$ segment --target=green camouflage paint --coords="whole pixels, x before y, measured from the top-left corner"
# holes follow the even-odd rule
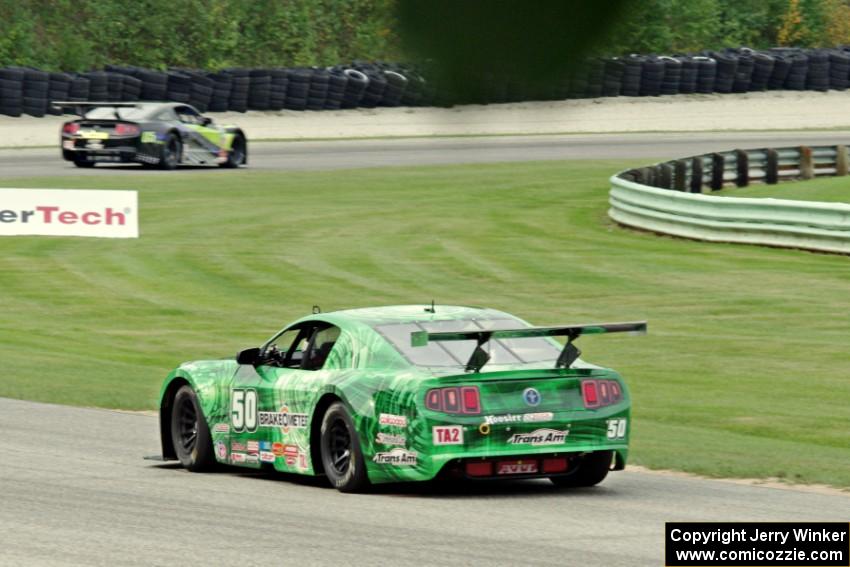
[[[211,432],[216,458],[222,463],[257,468],[267,463],[280,471],[311,475],[316,474],[318,407],[329,396],[343,401],[354,421],[372,483],[433,479],[449,461],[461,458],[558,454],[563,455],[613,449],[620,467],[626,463],[631,422],[629,391],[617,372],[578,360],[568,369],[554,369],[554,362],[529,364],[488,365],[479,373],[465,373],[462,367],[420,367],[411,365],[373,326],[414,321],[429,322],[465,319],[513,319],[520,328],[529,324],[500,311],[467,307],[437,306],[436,313],[427,313],[424,306],[400,306],[339,311],[305,317],[286,327],[316,320],[337,326],[342,331],[321,370],[239,365],[232,359],[191,362],[180,365],[166,379],[161,392],[162,402],[173,379],[185,379],[195,389]],[[426,409],[423,398],[430,388],[472,384],[479,387],[482,410],[480,415],[451,415]],[[621,402],[597,409],[585,409],[580,389],[580,379],[616,379],[624,393]],[[452,427],[450,444],[441,444],[433,427]],[[536,388],[540,402],[532,407],[523,399],[526,388]],[[245,428],[245,417],[249,421],[253,428]]]

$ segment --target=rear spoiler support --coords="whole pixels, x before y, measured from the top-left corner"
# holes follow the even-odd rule
[[[556,327],[531,327],[515,329],[479,331],[449,332],[435,332],[419,331],[411,333],[411,346],[416,347],[426,346],[429,342],[450,341],[463,341],[472,340],[476,341],[476,346],[466,365],[466,372],[480,372],[481,368],[490,360],[490,355],[481,347],[491,339],[547,337],[566,336],[567,341],[556,362],[556,368],[568,368],[582,353],[573,343],[581,335],[626,332],[633,334],[645,334],[647,330],[647,322],[611,323],[560,326]]]

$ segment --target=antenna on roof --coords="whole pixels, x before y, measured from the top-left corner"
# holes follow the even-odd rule
[[[430,307],[426,307],[424,310],[426,312],[433,313],[431,314],[435,313],[435,304],[433,299],[432,299]]]
[[[316,305],[313,305],[312,308],[312,313],[315,314],[319,314],[322,312],[320,306]]]

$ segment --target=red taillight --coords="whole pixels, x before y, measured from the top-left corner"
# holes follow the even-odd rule
[[[479,391],[477,387],[461,387],[463,401],[464,413],[471,414],[478,414],[481,412]]]
[[[71,135],[75,134],[79,131],[80,127],[78,123],[64,123],[62,133]]]
[[[116,135],[124,135],[129,136],[136,135],[140,132],[139,127],[133,124],[117,123],[114,129]]]
[[[609,387],[607,381],[601,380],[598,384],[599,393],[600,401],[600,405],[604,406],[609,404],[610,402]]]
[[[470,462],[466,464],[466,474],[470,476],[493,476],[493,462]]]
[[[543,473],[561,473],[566,471],[568,467],[568,463],[566,458],[544,458],[542,467]]]
[[[597,386],[595,380],[590,380],[582,382],[582,387],[584,402],[586,408],[594,408],[599,406],[599,402],[597,394]]]
[[[456,414],[476,415],[481,413],[480,394],[477,386],[465,386],[463,387],[452,387],[432,389],[428,391],[425,397],[425,404],[428,409],[445,413]]]
[[[586,380],[582,382],[582,394],[585,407],[589,409],[593,409],[610,405],[617,403],[623,399],[623,392],[619,383],[615,380]]]

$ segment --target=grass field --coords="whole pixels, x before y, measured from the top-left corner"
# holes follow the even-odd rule
[[[588,337],[580,341],[587,360],[619,369],[630,384],[634,400],[633,461],[647,466],[726,476],[767,477],[850,487],[850,357],[846,354],[850,329],[850,258],[740,245],[720,245],[673,239],[619,228],[607,219],[607,176],[631,164],[603,161],[524,163],[306,173],[190,172],[168,175],[0,180],[0,186],[37,187],[134,188],[140,191],[142,238],[133,240],[14,237],[0,239],[0,328],[0,395],[62,403],[133,409],[154,409],[160,381],[171,368],[183,360],[231,355],[241,348],[256,345],[316,303],[326,310],[355,306],[431,301],[491,306],[513,312],[538,324],[649,319],[651,333],[645,337]]]
[[[807,181],[782,182],[776,185],[755,185],[750,187],[725,189],[716,195],[736,197],[770,197],[782,199],[850,203],[850,177],[825,177]]]

